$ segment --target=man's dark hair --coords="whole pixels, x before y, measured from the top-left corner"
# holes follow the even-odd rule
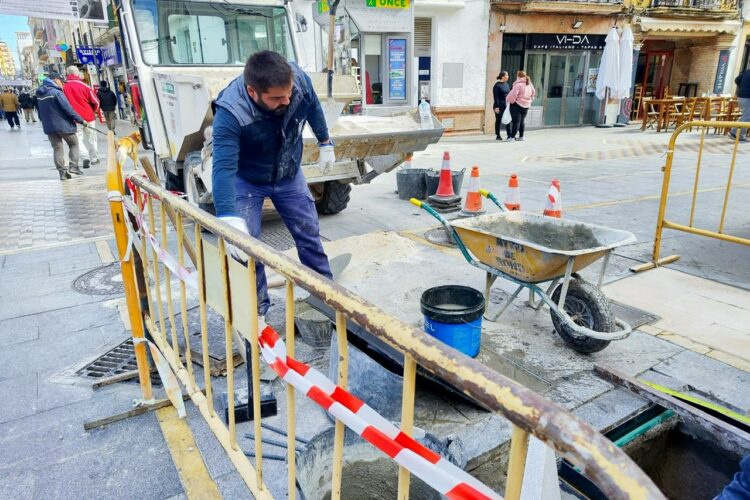
[[[264,93],[269,89],[275,87],[284,87],[289,85],[292,81],[292,68],[283,56],[273,51],[264,50],[253,54],[248,60],[244,69],[244,81],[246,85],[251,87],[259,92]]]
[[[109,86],[107,81],[102,80],[101,82],[100,80],[100,86],[104,88],[108,88],[108,86]]]

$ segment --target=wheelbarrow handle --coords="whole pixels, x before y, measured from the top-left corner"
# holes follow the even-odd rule
[[[438,220],[452,237],[454,241],[465,258],[470,264],[475,265],[475,260],[474,260],[458,234],[452,226],[449,221],[433,209],[430,205],[415,198],[410,198],[410,203],[424,210]]]
[[[502,212],[506,211],[506,208],[499,201],[495,196],[495,195],[487,190],[483,189],[479,189],[479,193],[486,198],[490,199]]]

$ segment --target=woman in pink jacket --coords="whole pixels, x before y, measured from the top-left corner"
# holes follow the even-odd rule
[[[510,104],[510,111],[512,119],[512,125],[511,134],[506,141],[524,141],[525,118],[529,108],[536,95],[536,91],[530,80],[529,76],[523,71],[518,71],[516,80],[510,92],[506,98],[506,102]],[[518,138],[515,137],[518,133]]]

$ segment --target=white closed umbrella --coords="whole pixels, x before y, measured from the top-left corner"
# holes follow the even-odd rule
[[[611,28],[605,40],[605,46],[599,68],[596,84],[596,97],[601,100],[607,99],[607,89],[609,89],[609,96],[617,95],[618,90],[620,83],[620,63],[619,36],[615,28]]]
[[[630,97],[631,86],[632,82],[633,50],[633,43],[634,39],[631,27],[626,25],[623,29],[619,42],[620,66],[618,92],[614,97],[622,98],[626,98]]]

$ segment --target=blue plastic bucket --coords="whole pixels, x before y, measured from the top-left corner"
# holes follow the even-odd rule
[[[484,298],[481,292],[470,287],[453,285],[446,285],[428,289],[421,296],[421,310],[424,316],[424,328],[427,333],[469,356],[475,357],[479,354],[481,339],[481,324],[485,306]]]

